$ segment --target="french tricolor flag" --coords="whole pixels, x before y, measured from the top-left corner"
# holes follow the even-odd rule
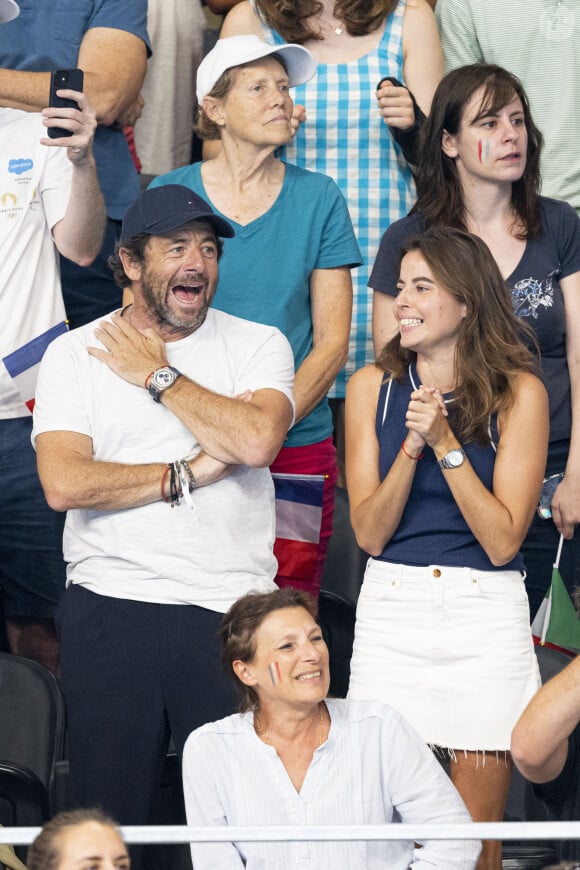
[[[9,374],[13,380],[25,404],[32,414],[34,406],[34,399],[39,366],[43,356],[49,344],[59,335],[67,331],[67,324],[63,321],[3,358],[3,362]]]
[[[272,473],[275,491],[276,525],[276,537],[274,545],[274,554],[278,561],[278,571],[280,575],[307,579],[312,576],[317,560],[321,526],[324,483],[325,479],[324,475]]]

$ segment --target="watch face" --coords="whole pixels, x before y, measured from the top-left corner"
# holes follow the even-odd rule
[[[167,368],[161,368],[154,373],[153,380],[156,386],[162,389],[166,388],[173,383],[176,378],[175,373],[171,369]]]
[[[454,449],[447,454],[444,458],[449,467],[456,467],[462,464],[464,459],[464,456],[462,451],[458,449]]]

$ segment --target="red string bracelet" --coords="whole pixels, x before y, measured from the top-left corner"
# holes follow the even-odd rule
[[[170,498],[165,496],[165,485],[167,478],[168,472],[169,474],[170,465],[166,465],[162,475],[161,482],[161,492],[162,500],[166,503],[170,503]]]
[[[418,456],[413,456],[409,453],[407,451],[405,448],[405,443],[403,440],[401,447],[402,452],[410,459],[413,461],[417,461],[423,459],[423,455],[422,451]]]
[[[147,377],[145,380],[144,385],[145,389],[148,389],[149,383],[150,380],[155,372],[155,370],[153,370]]]

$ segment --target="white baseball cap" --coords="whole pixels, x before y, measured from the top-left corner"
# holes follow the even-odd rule
[[[16,18],[20,13],[20,9],[15,0],[0,0],[0,23],[8,22]]]
[[[287,71],[291,88],[312,79],[316,71],[316,62],[307,48],[297,44],[286,44],[274,46],[263,41],[255,35],[238,35],[218,40],[214,47],[204,58],[197,71],[197,94],[198,104],[210,92],[220,77],[226,70],[275,54],[280,55]]]

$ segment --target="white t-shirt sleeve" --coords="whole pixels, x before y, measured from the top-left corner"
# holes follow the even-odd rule
[[[37,386],[33,419],[32,442],[34,446],[37,434],[48,431],[68,431],[82,434],[92,437],[92,430],[88,410],[83,397],[86,393],[81,386],[82,380],[89,384],[89,355],[85,348],[82,354],[74,354],[73,340],[70,333],[58,338],[49,345],[41,363]]]
[[[295,404],[293,395],[294,375],[294,359],[291,347],[287,339],[278,329],[273,328],[267,337],[248,358],[240,373],[236,389],[238,395],[246,390],[275,389],[283,393],[291,403],[293,414],[292,425],[294,421]]]
[[[45,146],[48,150],[48,154],[42,177],[42,185],[39,192],[41,196],[47,224],[51,231],[56,224],[64,218],[72,189],[72,183],[73,167],[66,154],[66,148],[60,148]]]

